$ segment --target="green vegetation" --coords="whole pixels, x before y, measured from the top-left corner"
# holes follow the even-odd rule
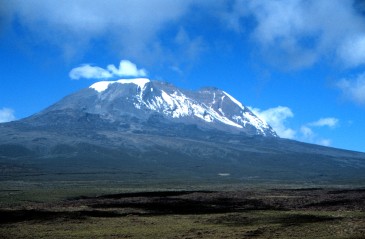
[[[341,212],[302,212],[292,211],[288,212],[282,211],[251,211],[247,212],[201,215],[177,215],[143,216],[134,215],[122,217],[91,217],[83,220],[58,218],[53,220],[39,220],[28,222],[20,222],[9,224],[3,224],[0,230],[1,238],[254,238],[362,238],[365,225],[365,213]]]
[[[364,189],[333,189],[317,188],[295,189],[233,189],[226,191],[160,191],[156,186],[152,192],[147,192],[147,187],[128,188],[116,183],[105,182],[105,187],[98,190],[93,186],[79,182],[64,182],[64,187],[52,188],[53,183],[34,185],[32,189],[26,190],[30,183],[17,185],[18,191],[5,190],[1,191],[0,226],[0,238],[188,238],[332,238],[361,239],[365,232],[365,218]],[[2,182],[2,187],[7,183]],[[37,185],[38,191],[34,190]],[[75,186],[72,190],[71,184]]]

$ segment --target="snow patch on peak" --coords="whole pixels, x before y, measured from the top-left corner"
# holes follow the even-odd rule
[[[97,82],[90,86],[89,88],[91,88],[95,90],[100,93],[106,90],[109,86],[109,85],[117,83],[122,84],[133,84],[137,85],[140,89],[144,89],[145,85],[150,82],[150,80],[146,78],[136,78],[134,79],[122,79],[115,81],[103,81]]]
[[[224,116],[224,113],[220,114],[213,109],[213,108],[208,106],[203,103],[200,103],[188,97],[182,93],[178,91],[176,91],[171,94],[166,93],[165,91],[161,90],[161,97],[156,97],[156,100],[152,102],[148,102],[151,104],[145,104],[147,107],[154,110],[159,109],[164,113],[172,117],[173,118],[177,118],[189,116],[193,116],[201,119],[207,122],[211,123],[216,120],[224,124],[232,126],[239,128],[243,128],[241,125],[234,122],[228,118]]]
[[[115,83],[114,81],[102,81],[95,83],[88,88],[91,88],[99,92],[99,93],[104,91],[108,88],[110,84]]]
[[[224,91],[223,92],[226,96],[230,98],[230,100],[234,102],[236,104],[243,110],[244,110],[244,106],[237,100],[233,97]],[[223,98],[222,99],[223,101]]]
[[[171,118],[187,118],[191,123],[195,120],[201,120],[211,124],[213,127],[217,124],[231,126],[242,129],[247,128],[251,133],[256,127],[256,134],[263,135],[270,135],[277,136],[267,123],[259,118],[232,96],[224,91],[218,90],[203,91],[201,90],[196,94],[186,91],[181,91],[177,88],[165,83],[155,83],[148,88],[150,80],[146,78],[137,78],[135,79],[122,79],[114,81],[101,81],[89,86],[93,89],[100,93],[106,91],[111,84],[135,84],[131,87],[136,87],[136,91],[134,91],[132,97],[125,99],[133,104],[136,109],[140,110],[155,111]],[[222,102],[233,102],[226,107]],[[147,89],[149,94],[145,94]]]

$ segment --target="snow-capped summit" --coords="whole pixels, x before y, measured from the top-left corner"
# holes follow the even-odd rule
[[[45,111],[49,112],[68,109],[81,110],[86,113],[99,115],[101,118],[109,120],[111,122],[121,122],[126,116],[135,118],[146,121],[152,116],[159,115],[165,122],[176,123],[181,123],[189,125],[195,125],[201,128],[209,129],[213,129],[238,133],[242,132],[251,135],[257,135],[277,137],[275,131],[264,121],[254,114],[246,107],[232,96],[226,92],[212,87],[194,91],[180,89],[166,82],[152,81],[146,78],[139,78],[135,79],[122,79],[114,81],[102,81],[92,84],[89,88],[76,93],[65,98]]]
[[[138,78],[134,79],[122,79],[115,81],[102,81],[95,83],[89,87],[99,92],[99,93],[105,91],[109,86],[109,85],[117,83],[122,84],[134,84],[142,88],[144,87],[146,83],[150,82],[150,80],[146,78]]]

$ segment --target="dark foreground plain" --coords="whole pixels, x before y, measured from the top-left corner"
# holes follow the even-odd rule
[[[123,189],[116,186],[110,186],[92,188],[90,183],[83,187],[81,182],[70,182],[51,186],[47,183],[32,185],[26,183],[13,185],[17,182],[2,182],[0,218],[0,238],[341,238],[356,239],[365,238],[365,188],[299,188],[292,185],[282,189],[274,189],[270,187],[245,187],[224,185],[219,189],[194,186],[194,190],[186,188],[182,190],[166,190],[162,191],[158,188],[149,191],[140,187]]]

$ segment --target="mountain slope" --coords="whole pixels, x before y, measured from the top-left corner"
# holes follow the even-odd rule
[[[269,125],[258,118],[250,111],[226,92],[213,88],[205,88],[196,92],[179,89],[169,84],[145,79],[136,79],[111,82],[100,82],[66,97],[43,111],[25,119],[0,125],[0,162],[2,166],[1,179],[36,179],[42,175],[52,178],[87,180],[101,179],[118,180],[125,182],[138,182],[147,180],[187,182],[215,182],[223,180],[234,182],[275,182],[288,183],[295,182],[364,184],[365,154],[303,143],[279,138]]]
[[[173,123],[193,124],[205,129],[216,129],[233,133],[243,133],[251,135],[260,135],[278,137],[271,127],[256,116],[246,107],[225,92],[214,88],[202,89],[196,92],[179,89],[170,84],[141,78],[142,79],[97,82],[88,88],[69,96],[37,115],[27,120],[28,122],[37,121],[45,115],[54,112],[69,110],[96,115],[111,123],[120,122],[124,122],[127,117],[132,117],[142,120],[147,120],[153,116],[158,116],[166,121]]]

